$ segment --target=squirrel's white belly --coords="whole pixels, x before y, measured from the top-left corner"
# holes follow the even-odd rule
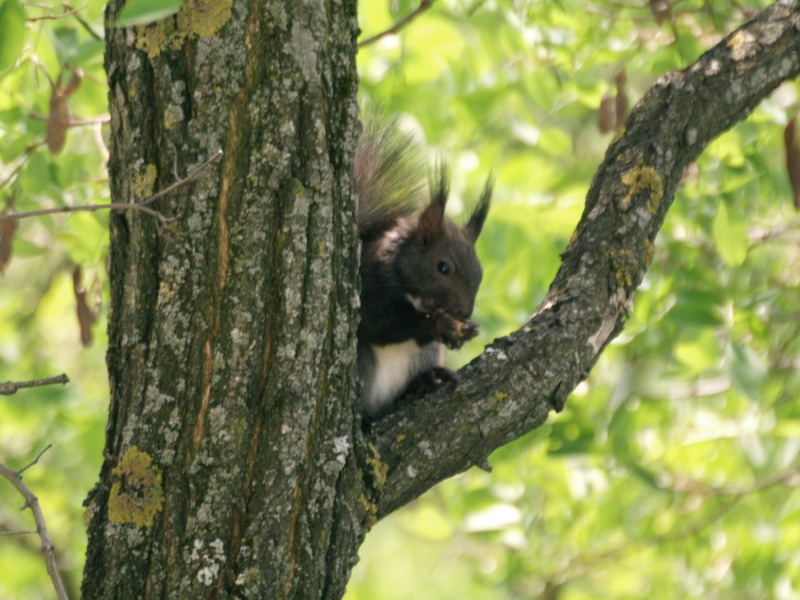
[[[401,394],[412,379],[422,372],[439,365],[441,361],[442,351],[440,343],[434,342],[421,346],[414,340],[409,340],[405,342],[385,346],[371,345],[374,358],[374,368],[371,381],[364,382],[366,387],[364,403],[369,413],[377,413]]]

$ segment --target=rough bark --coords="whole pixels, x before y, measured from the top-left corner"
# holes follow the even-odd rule
[[[157,202],[155,209],[179,217],[170,232],[160,232],[151,216],[132,211],[113,213],[111,255],[112,314],[110,318],[108,365],[112,391],[104,465],[89,504],[89,546],[83,589],[85,598],[340,598],[365,531],[370,524],[454,473],[483,462],[491,451],[541,424],[590,370],[603,348],[617,333],[653,253],[653,243],[686,165],[717,135],[743,117],[778,84],[800,72],[800,5],[780,2],[731,35],[686,70],[663,77],[637,106],[594,177],[584,214],[551,289],[531,320],[515,333],[496,342],[462,371],[462,384],[403,404],[363,435],[355,401],[355,343],[357,257],[350,169],[355,136],[355,0],[324,3],[288,0],[212,2],[188,0],[179,15],[156,27],[108,30],[107,62],[112,120],[111,188],[114,202],[132,201],[171,183],[222,147],[226,156],[188,185]],[[122,2],[113,0],[107,14],[112,21]]]
[[[225,157],[152,207],[178,219],[169,231],[159,231],[156,219],[133,211],[112,214],[110,271],[112,302],[108,356],[111,397],[104,466],[90,500],[89,547],[82,591],[85,599],[137,598],[316,598],[341,596],[361,538],[360,472],[351,452],[355,417],[355,326],[357,310],[357,255],[350,162],[356,134],[355,0],[335,3],[188,0],[177,16],[147,27],[107,29],[107,62],[112,120],[110,178],[114,201],[132,202],[168,185],[223,148]],[[112,22],[124,2],[115,0],[108,6],[107,19]]]

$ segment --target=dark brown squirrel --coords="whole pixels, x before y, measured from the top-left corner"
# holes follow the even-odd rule
[[[433,383],[455,380],[455,374],[443,367],[443,346],[457,348],[477,334],[477,325],[469,321],[483,272],[474,247],[489,210],[492,188],[488,178],[479,201],[465,226],[459,227],[444,215],[448,194],[448,181],[445,169],[440,165],[429,184],[430,198],[425,206],[426,169],[420,149],[411,136],[401,133],[396,125],[377,122],[367,124],[358,144],[355,160],[355,179],[358,196],[358,226],[361,243],[361,266],[360,325],[358,331],[358,366],[362,387],[362,408],[370,419],[386,412],[392,404],[409,386],[422,381]]]

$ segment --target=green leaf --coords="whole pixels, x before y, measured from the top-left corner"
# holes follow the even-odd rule
[[[769,370],[763,360],[748,346],[733,342],[728,349],[726,359],[726,366],[734,388],[754,402],[758,402],[762,400],[760,388]]]
[[[88,212],[76,212],[71,214],[67,221],[67,230],[57,235],[57,238],[67,250],[72,260],[80,265],[100,263],[106,250],[108,234],[102,215]]]
[[[719,311],[719,306],[722,301],[716,294],[702,290],[686,290],[677,294],[676,305],[668,312],[668,319],[681,326],[693,329],[703,327],[713,327],[719,325],[722,321]]]
[[[23,238],[16,236],[14,240],[14,249],[13,256],[16,258],[28,258],[40,256],[47,254],[50,250],[50,248],[38,246],[35,244]]]
[[[24,8],[18,0],[4,0],[0,6],[0,73],[14,65],[22,50],[26,37]]]
[[[183,0],[129,0],[121,11],[116,23],[118,26],[125,27],[135,25],[140,25],[154,22],[176,13],[182,6]]]
[[[681,59],[687,63],[695,60],[703,50],[696,35],[692,34],[682,34],[678,36],[676,46],[680,55]]]
[[[572,155],[572,141],[568,134],[561,130],[556,128],[547,128],[541,131],[541,136],[539,142],[539,148],[544,151],[553,156],[562,157],[566,157]]]
[[[713,222],[712,231],[714,240],[720,255],[727,265],[731,267],[736,267],[741,265],[747,257],[748,248],[747,233],[747,226],[744,220],[737,220],[731,217],[725,204],[721,203]]]

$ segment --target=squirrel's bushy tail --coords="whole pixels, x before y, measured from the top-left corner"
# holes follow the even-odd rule
[[[372,239],[392,227],[398,218],[408,216],[420,208],[426,202],[427,177],[428,169],[422,148],[412,136],[400,130],[395,120],[383,121],[373,115],[367,115],[357,148],[355,159],[355,181],[358,198],[358,230],[362,240]]]

